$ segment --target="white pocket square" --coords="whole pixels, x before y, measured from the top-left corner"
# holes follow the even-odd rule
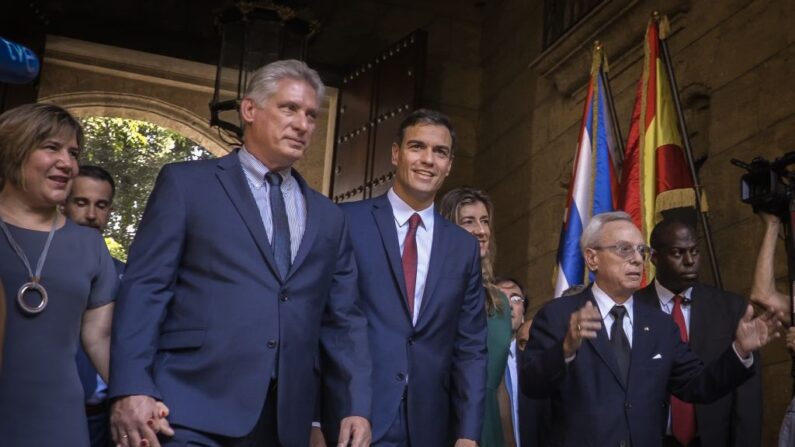
[[[662,355],[658,353],[659,354],[654,355],[652,358],[652,360],[659,359],[663,358],[662,357]]]

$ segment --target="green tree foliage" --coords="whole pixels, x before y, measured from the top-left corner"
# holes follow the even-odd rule
[[[102,166],[113,175],[116,185],[116,194],[113,205],[114,210],[105,233],[106,239],[113,255],[119,259],[126,260],[126,255],[140,221],[148,198],[160,169],[164,164],[180,161],[206,159],[214,157],[207,150],[181,135],[169,130],[147,122],[109,117],[90,117],[81,119],[85,135],[84,149],[79,163]]]

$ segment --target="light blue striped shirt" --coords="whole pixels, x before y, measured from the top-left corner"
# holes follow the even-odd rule
[[[265,180],[265,176],[270,170],[243,147],[238,152],[239,159],[249,186],[256,203],[270,243],[273,238],[273,225],[271,213],[269,194],[269,185]],[[295,260],[306,226],[306,204],[297,180],[291,174],[291,168],[278,172],[283,178],[281,189],[285,204],[289,226],[291,249],[291,261]]]

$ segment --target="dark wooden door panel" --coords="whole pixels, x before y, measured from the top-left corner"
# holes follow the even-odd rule
[[[391,162],[391,147],[401,120],[419,105],[424,68],[427,36],[424,31],[418,30],[388,48],[369,62],[345,76],[340,92],[340,105],[334,155],[334,177],[331,196],[335,202],[356,200],[382,194],[389,188],[394,174]]]
[[[367,165],[367,150],[370,134],[368,125],[364,131],[356,130],[344,141],[338,145],[336,154],[337,164],[334,179],[334,194],[340,196],[338,201],[348,201],[360,199],[364,197],[364,182]]]

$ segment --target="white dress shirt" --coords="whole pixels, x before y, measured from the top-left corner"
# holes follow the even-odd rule
[[[285,205],[290,233],[291,263],[295,260],[306,226],[306,204],[298,182],[292,174],[291,168],[277,172],[283,179],[281,190]],[[252,194],[257,206],[270,243],[273,239],[273,223],[271,212],[269,191],[271,186],[265,181],[265,176],[270,170],[243,147],[238,152],[239,159]]]
[[[611,331],[615,318],[610,314],[610,310],[618,304],[594,283],[592,287],[592,292],[597,303],[608,338],[610,337]],[[626,310],[626,314],[623,320],[623,328],[631,348],[633,339],[632,330],[632,324],[634,317],[633,309],[634,305],[632,296],[622,304]]]
[[[387,196],[392,208],[401,257],[403,252],[404,242],[409,227],[408,222],[413,213],[418,213],[422,221],[416,231],[417,253],[417,266],[412,324],[416,324],[423,300],[423,295],[427,277],[433,239],[434,217],[434,205],[419,211],[415,210],[404,201],[390,187]]]
[[[510,345],[509,351],[509,355],[507,363],[507,372],[510,377],[510,389],[508,391],[510,395],[511,413],[514,436],[516,447],[521,447],[521,441],[519,437],[518,402],[518,385],[517,368],[516,345],[516,339],[513,338]]]
[[[654,285],[662,310],[667,314],[672,315],[673,309],[675,304],[674,300],[675,294],[663,286],[655,278]],[[690,317],[691,313],[692,287],[690,287],[679,294],[685,298],[681,306],[681,308],[686,326],[686,332],[690,337]]]

